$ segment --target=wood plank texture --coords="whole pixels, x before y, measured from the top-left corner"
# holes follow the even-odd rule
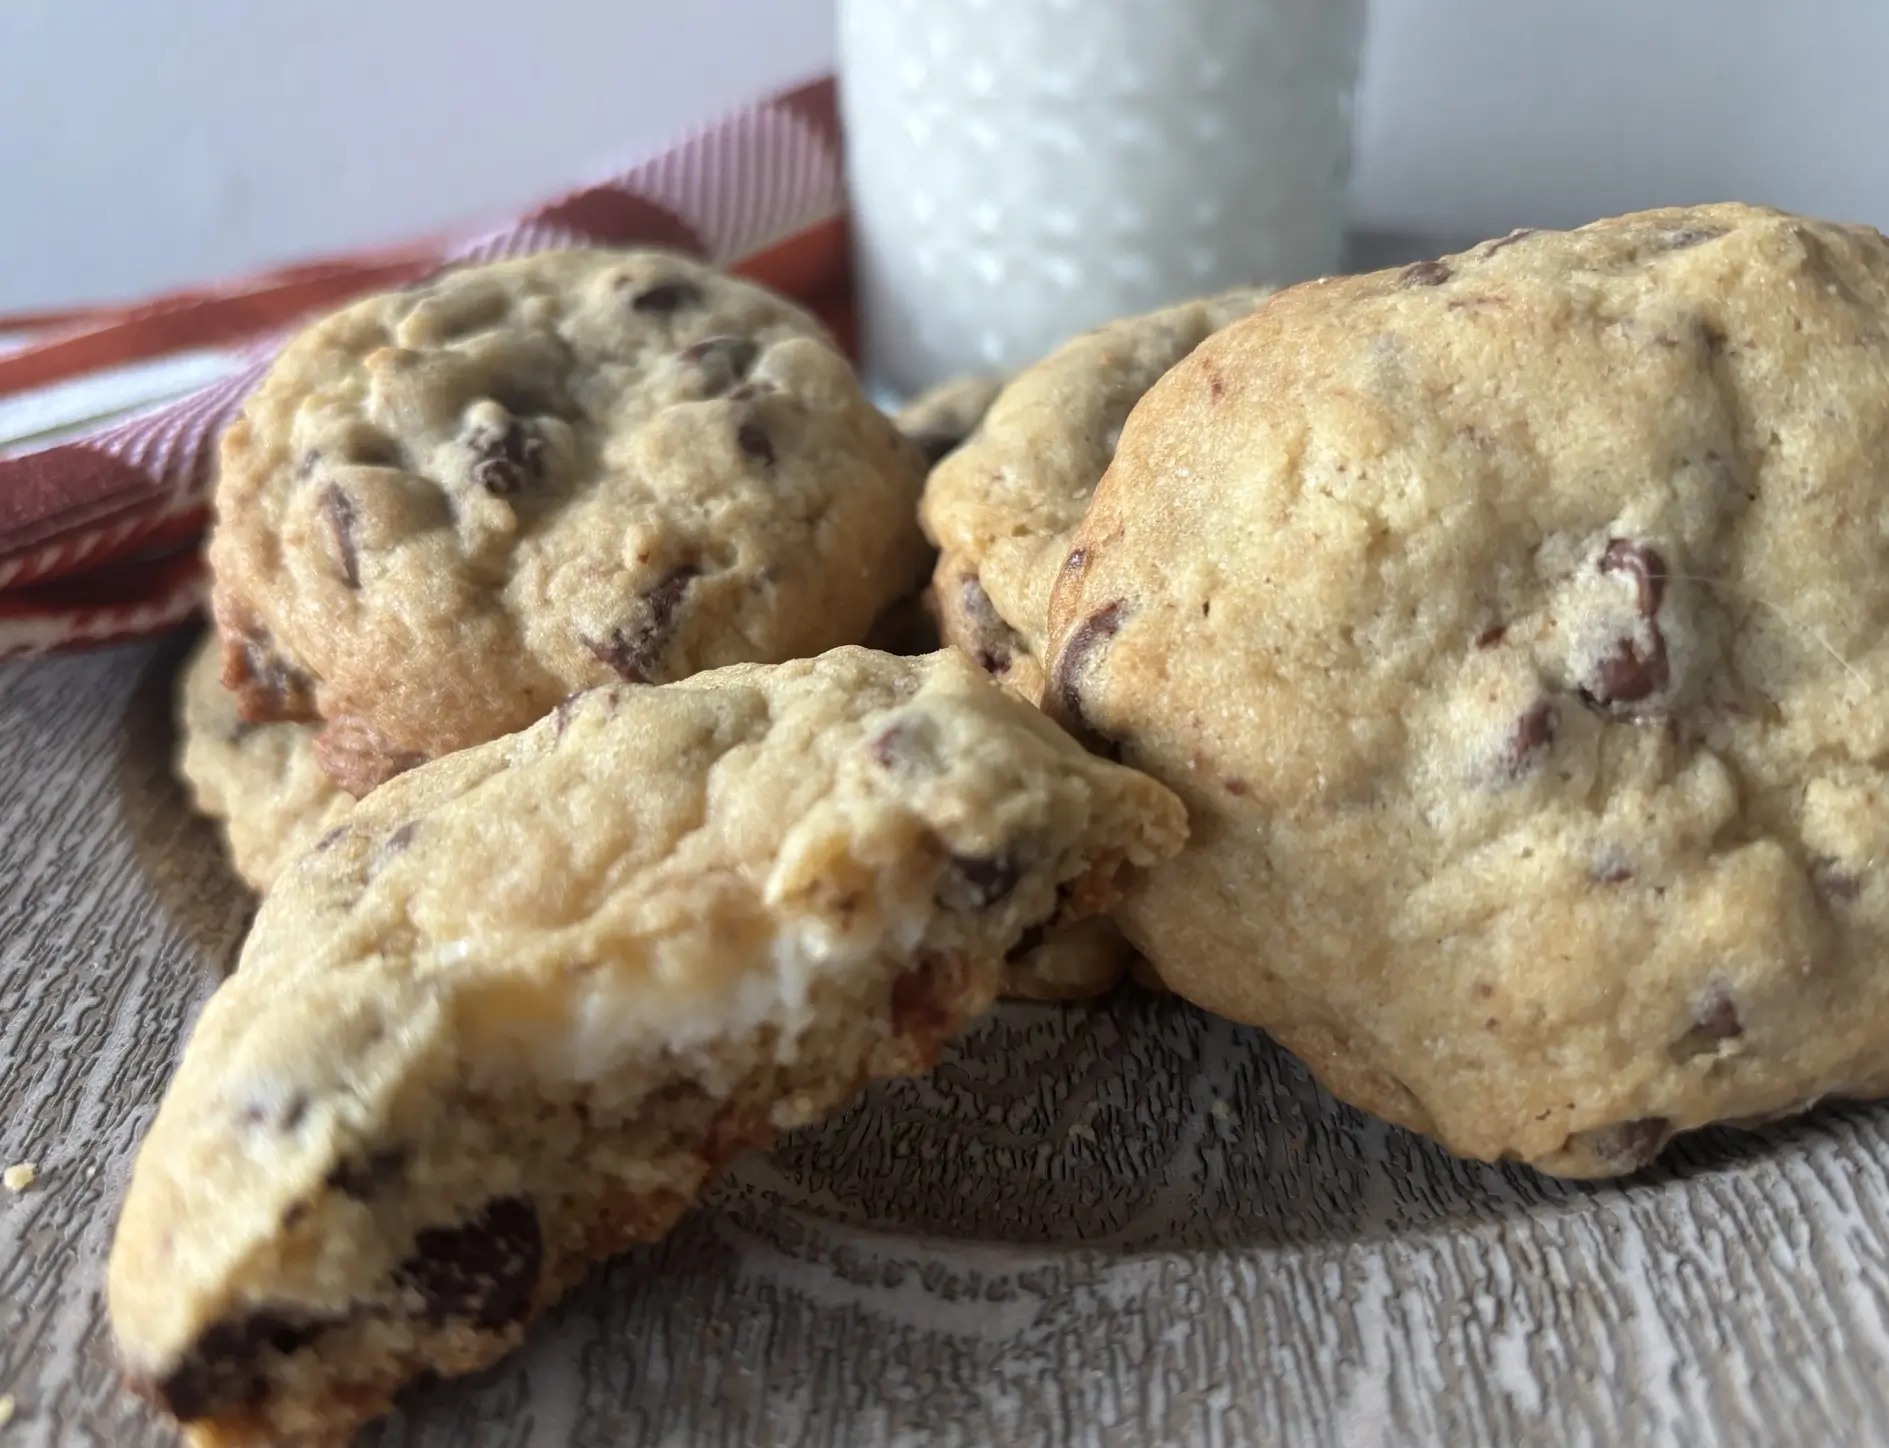
[[[475,1380],[426,1390],[364,1439],[375,1448],[608,1448],[645,1444],[1335,1444],[1889,1443],[1889,1110],[1845,1107],[1763,1134],[1707,1133],[1682,1143],[1665,1166],[1624,1185],[1577,1186],[1459,1161],[1332,1101],[1262,1035],[1132,991],[1093,1008],[1004,1007],[925,1081],[886,1084],[836,1121],[743,1164],[712,1202],[662,1246],[618,1259],[564,1303],[511,1361]],[[101,1270],[128,1164],[193,1014],[235,954],[251,907],[169,777],[169,689],[181,642],[0,669],[0,1162],[37,1161],[39,1181],[0,1200],[0,1389],[18,1402],[0,1448],[147,1448],[172,1435],[118,1386],[100,1303]]]

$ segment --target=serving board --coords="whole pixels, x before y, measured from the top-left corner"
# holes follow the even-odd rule
[[[510,1360],[478,1378],[423,1390],[361,1440],[372,1448],[574,1448],[741,1443],[856,1448],[911,1444],[1741,1444],[1889,1442],[1889,1107],[1841,1106],[1763,1133],[1711,1132],[1682,1139],[1659,1167],[1621,1184],[1579,1185],[1459,1160],[1334,1101],[1264,1035],[1132,988],[1091,1007],[1004,1006],[960,1043],[930,1079],[884,1084],[834,1121],[742,1162],[711,1200],[662,1245],[621,1256],[569,1297]],[[169,774],[171,684],[187,640],[0,667],[0,1165],[33,1160],[39,1179],[21,1194],[0,1193],[0,1392],[15,1399],[0,1448],[141,1448],[174,1442],[170,1429],[119,1387],[100,1301],[103,1264],[131,1158],[195,1012],[236,956],[252,905]]]

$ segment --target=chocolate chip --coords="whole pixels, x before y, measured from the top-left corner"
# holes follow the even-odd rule
[[[377,874],[392,860],[405,853],[410,847],[417,833],[417,821],[407,821],[395,829],[385,840],[375,854],[371,863],[369,874],[370,879]]]
[[[490,1200],[476,1217],[460,1226],[428,1229],[416,1235],[414,1251],[396,1271],[397,1283],[420,1294],[426,1316],[436,1322],[463,1317],[482,1329],[496,1329],[520,1320],[531,1307],[543,1262],[543,1240],[537,1212],[528,1198],[508,1196]]]
[[[240,1115],[243,1122],[253,1128],[264,1128],[285,1133],[294,1131],[305,1120],[310,1103],[305,1093],[294,1091],[283,1097],[265,1096],[253,1098],[243,1106]]]
[[[515,495],[543,478],[545,447],[542,439],[521,420],[513,417],[505,427],[483,426],[475,429],[466,439],[466,444],[475,456],[470,475],[475,484],[498,496]]]
[[[629,683],[650,683],[673,633],[680,605],[700,570],[689,564],[671,570],[644,595],[642,616],[614,632],[603,642],[585,641],[588,651]]]
[[[554,723],[553,728],[553,739],[562,739],[579,707],[585,691],[580,691],[569,695],[557,705],[553,712]]]
[[[776,460],[775,448],[765,429],[757,422],[751,420],[741,424],[736,431],[737,445],[744,454],[759,461],[763,466],[772,466]]]
[[[867,749],[870,757],[880,768],[903,774],[935,774],[941,767],[936,730],[930,721],[923,718],[903,718],[895,721],[883,729],[868,742]]]
[[[677,359],[696,374],[694,380],[697,394],[708,398],[725,394],[737,399],[759,394],[754,385],[743,381],[758,357],[759,347],[751,339],[733,335],[718,335],[700,341],[683,350]]]
[[[1245,797],[1250,791],[1250,787],[1245,780],[1235,777],[1230,777],[1222,780],[1222,787],[1230,795],[1236,797]]]
[[[973,655],[985,672],[997,676],[1007,674],[1014,661],[1014,646],[1019,641],[1015,633],[999,614],[976,576],[963,578],[960,587],[961,608],[975,635]]]
[[[349,589],[358,589],[360,585],[357,536],[357,517],[352,499],[338,486],[330,485],[321,492],[319,503],[322,515],[333,536],[342,576]]]
[[[753,340],[732,334],[711,336],[686,347],[680,355],[684,361],[696,365],[708,362],[725,362],[737,371],[744,372],[750,367],[758,354],[758,346]]]
[[[1638,610],[1644,618],[1652,618],[1661,606],[1669,573],[1662,556],[1652,548],[1628,540],[1616,538],[1610,540],[1598,565],[1602,573],[1625,572],[1631,576],[1635,584]]]
[[[1721,985],[1710,989],[1697,1007],[1693,1029],[1716,1041],[1735,1039],[1743,1034],[1743,1028],[1735,1005],[1725,987]]]
[[[199,1337],[180,1365],[151,1389],[154,1396],[169,1414],[185,1422],[220,1416],[258,1401],[265,1393],[270,1358],[296,1351],[312,1339],[319,1327],[265,1309],[237,1319],[215,1323]]]
[[[1557,737],[1559,724],[1558,712],[1549,700],[1540,699],[1519,715],[1510,737],[1507,753],[1507,765],[1511,777],[1519,777],[1535,763],[1537,756],[1551,747]]]
[[[635,312],[654,315],[667,315],[701,303],[703,299],[702,290],[692,283],[678,280],[660,283],[646,289],[632,299],[631,306]]]
[[[1582,697],[1591,704],[1604,709],[1642,701],[1663,690],[1670,683],[1670,669],[1661,637],[1655,628],[1652,647],[1643,647],[1633,640],[1621,639],[1597,664],[1594,678],[1581,691]]]
[[[937,892],[937,899],[945,908],[958,911],[985,910],[999,903],[1015,889],[1021,877],[1021,866],[1007,852],[989,856],[952,855]]]
[[[1537,234],[1538,228],[1520,228],[1512,231],[1504,237],[1492,241],[1486,245],[1482,253],[1485,258],[1489,257],[1506,248],[1512,246]]]
[[[903,724],[895,724],[883,730],[867,743],[868,755],[880,768],[891,769],[899,767],[904,761],[907,746],[906,739],[907,730]]]
[[[1721,230],[1700,228],[1683,228],[1665,234],[1661,239],[1666,249],[1671,250],[1688,249],[1719,238],[1724,234]]]
[[[1862,881],[1858,875],[1844,868],[1835,859],[1823,858],[1812,862],[1810,873],[1814,884],[1825,896],[1839,901],[1850,902],[1859,898],[1862,890]]]
[[[1665,690],[1671,682],[1671,671],[1664,638],[1654,620],[1662,604],[1669,573],[1661,554],[1649,547],[1623,539],[1610,539],[1598,566],[1603,573],[1624,573],[1630,577],[1636,590],[1636,608],[1642,618],[1649,621],[1650,640],[1644,644],[1636,638],[1621,638],[1598,660],[1593,678],[1579,690],[1583,699],[1591,705],[1602,709],[1637,703]]]
[[[1670,1133],[1672,1123],[1664,1117],[1646,1117],[1627,1121],[1570,1136],[1568,1149],[1585,1149],[1607,1172],[1625,1175],[1648,1165],[1658,1156]]]
[[[759,346],[751,339],[734,335],[716,335],[693,344],[679,354],[682,361],[693,366],[724,369],[736,376],[745,375],[758,356]]]
[[[1609,861],[1594,872],[1593,877],[1599,884],[1616,885],[1630,882],[1633,878],[1633,871],[1627,864],[1617,861]]]
[[[245,638],[233,652],[226,652],[223,684],[239,696],[239,704],[244,717],[256,722],[304,721],[316,718],[313,680],[277,655],[266,635],[258,634]]]
[[[398,1180],[405,1170],[409,1154],[401,1146],[376,1150],[364,1158],[352,1158],[337,1164],[327,1175],[324,1182],[329,1188],[356,1200],[365,1201]]]
[[[1076,727],[1087,727],[1080,687],[1082,678],[1094,654],[1110,639],[1118,633],[1125,615],[1125,604],[1119,599],[1106,605],[1082,621],[1066,640],[1056,658],[1054,668],[1054,692],[1065,718]],[[1070,555],[1071,564],[1082,554],[1081,549]]]
[[[1506,625],[1496,625],[1486,629],[1479,634],[1474,641],[1474,646],[1479,650],[1486,650],[1497,646],[1503,642],[1507,631]]]
[[[1424,260],[1409,265],[1399,274],[1398,285],[1405,288],[1438,286],[1450,280],[1453,274],[1446,264],[1437,260]]]

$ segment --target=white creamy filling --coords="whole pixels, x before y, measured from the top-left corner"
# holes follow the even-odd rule
[[[810,917],[785,922],[738,966],[721,965],[698,984],[686,984],[693,972],[677,970],[675,983],[665,983],[659,961],[632,971],[604,968],[571,978],[569,994],[527,1017],[473,1006],[462,1013],[462,1050],[469,1081],[477,1090],[517,1084],[520,1076],[548,1083],[602,1082],[635,1062],[665,1060],[713,1094],[727,1095],[754,1064],[753,1055],[735,1046],[771,1026],[775,1034],[775,1060],[793,1061],[803,1038],[819,1023],[814,994],[821,982],[851,974],[866,975],[915,957],[932,921],[932,906],[923,898],[908,905],[858,919],[850,930],[837,930],[826,920]],[[448,956],[457,942],[440,947]]]

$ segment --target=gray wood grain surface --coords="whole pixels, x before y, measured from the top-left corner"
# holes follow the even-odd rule
[[[377,1448],[756,1443],[804,1445],[957,1444],[1851,1444],[1889,1439],[1889,1110],[1846,1107],[1759,1135],[1709,1132],[1682,1142],[1665,1165],[1629,1183],[1580,1187],[1457,1160],[1332,1101],[1261,1035],[1131,991],[1090,1009],[1007,1006],[970,1036],[929,1080],[886,1084],[834,1122],[749,1162],[664,1245],[616,1260],[564,1303],[513,1359],[477,1379],[424,1390],[365,1439]],[[0,1163],[35,1160],[40,1179],[21,1195],[0,1194],[0,1389],[18,1403],[0,1444],[141,1448],[173,1441],[167,1429],[119,1389],[99,1300],[103,1261],[128,1165],[194,1012],[234,957],[251,907],[169,777],[168,691],[182,641],[0,669]]]

